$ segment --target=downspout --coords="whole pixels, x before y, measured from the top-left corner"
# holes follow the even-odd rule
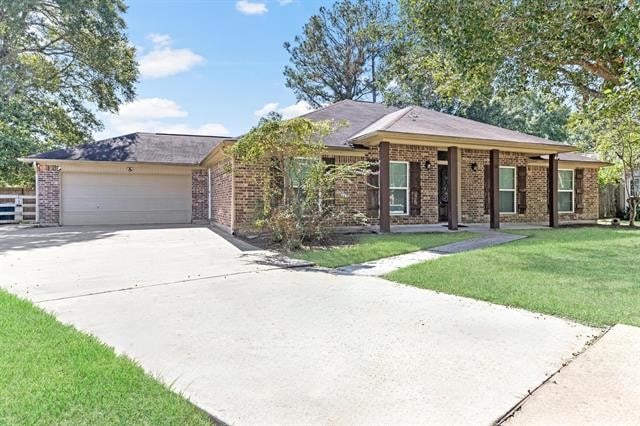
[[[208,173],[208,219],[209,223],[211,223],[212,215],[212,211],[211,213],[212,207],[212,203],[211,199],[212,195],[211,174],[211,169],[210,167],[207,169]]]
[[[35,198],[36,196],[35,203],[35,220],[36,224],[39,224],[39,204],[38,173],[37,162],[35,161],[34,160],[33,165],[35,173]]]

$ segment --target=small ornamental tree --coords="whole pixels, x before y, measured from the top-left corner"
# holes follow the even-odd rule
[[[605,91],[603,97],[594,101],[582,112],[573,117],[571,126],[577,137],[582,140],[588,149],[595,149],[606,160],[617,164],[622,173],[626,200],[629,210],[629,216],[630,226],[635,226],[637,209],[640,203],[640,189],[637,184],[640,171],[640,116],[639,89],[629,85],[625,85],[619,88]]]
[[[369,164],[365,162],[346,164],[331,164],[323,159],[326,148],[321,139],[335,130],[335,123],[328,121],[314,122],[304,118],[282,120],[281,115],[272,113],[263,119],[234,145],[227,152],[234,157],[236,164],[254,168],[256,181],[262,188],[262,205],[255,222],[257,228],[269,230],[274,241],[282,242],[287,249],[298,249],[303,241],[316,241],[325,238],[329,223],[349,215],[351,220],[364,222],[364,213],[341,208],[336,200],[342,194],[336,194],[336,183],[361,177],[368,173]]]

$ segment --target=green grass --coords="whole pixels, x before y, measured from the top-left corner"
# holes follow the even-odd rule
[[[538,312],[570,318],[588,324],[601,326],[622,323],[640,326],[640,231],[633,230],[589,227],[554,230],[514,231],[530,238],[499,246],[460,254],[416,265],[393,272],[386,277],[393,281],[452,294],[470,297]]]
[[[431,248],[450,243],[477,237],[480,235],[468,232],[442,233],[407,233],[399,234],[367,235],[359,236],[354,244],[350,245],[294,252],[292,256],[309,261],[321,266],[332,268],[374,260],[382,258]]]
[[[151,377],[145,374],[141,368],[125,357],[116,355],[112,350],[95,339],[57,321],[53,317],[25,301],[0,290],[0,424],[177,424],[200,425],[211,424],[208,417],[185,399],[169,390]]]

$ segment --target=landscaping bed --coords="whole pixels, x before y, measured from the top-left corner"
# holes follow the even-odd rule
[[[0,424],[173,424],[204,425],[211,424],[210,418],[187,400],[172,392],[147,374],[138,366],[126,357],[116,355],[113,350],[92,337],[81,333],[72,327],[59,323],[55,318],[27,302],[0,290],[0,363],[2,371],[0,375]]]
[[[640,326],[640,231],[628,228],[592,227],[576,227],[552,230],[519,230],[513,232],[529,237],[512,243],[446,257],[405,268],[389,274],[385,278],[401,283],[443,292],[570,318],[587,324],[600,326],[621,323]]]

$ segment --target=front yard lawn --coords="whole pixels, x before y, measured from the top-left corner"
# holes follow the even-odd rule
[[[424,250],[450,243],[478,237],[480,235],[470,232],[444,232],[440,233],[405,233],[374,235],[366,235],[358,236],[352,245],[298,251],[290,254],[294,257],[312,262],[320,266],[333,268],[370,261],[420,250]]]
[[[95,339],[59,322],[27,301],[19,299],[0,290],[0,424],[179,424],[200,425],[211,424],[208,417],[185,399],[167,389],[127,358],[115,354],[112,350]]]
[[[530,237],[515,242],[471,252],[463,253],[416,265],[390,273],[386,278],[398,282],[443,292],[570,318],[592,325],[608,325],[621,322],[640,327],[640,230],[588,227],[553,230],[513,231]]]

